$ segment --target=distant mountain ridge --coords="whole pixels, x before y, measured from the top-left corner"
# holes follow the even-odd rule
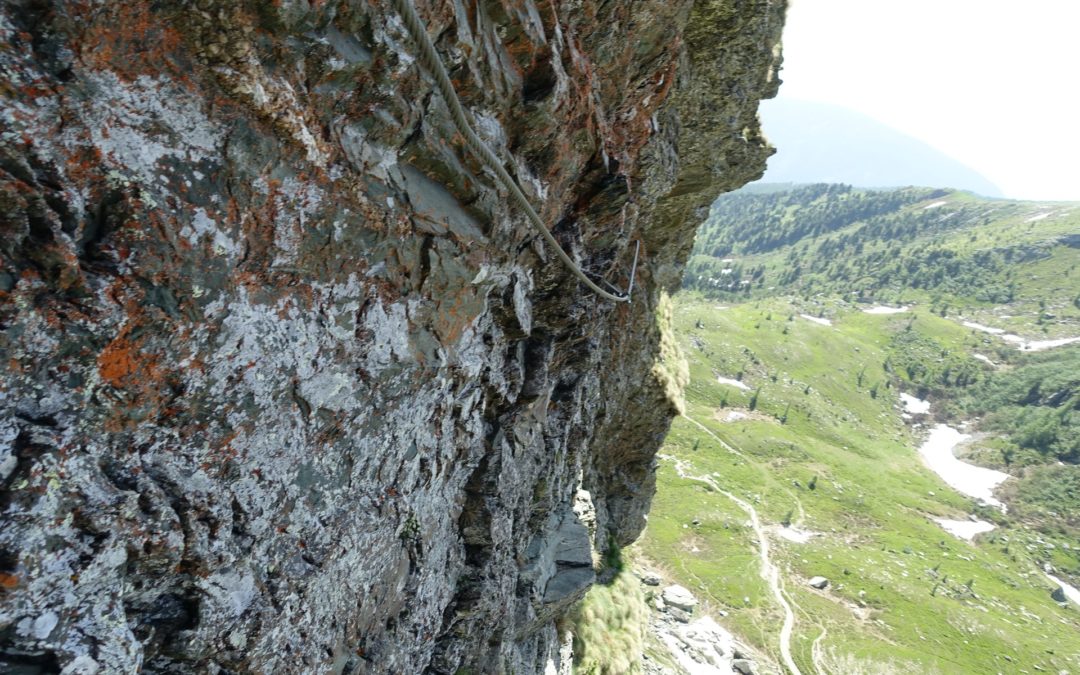
[[[762,104],[760,111],[764,133],[778,150],[768,163],[762,183],[845,183],[860,187],[936,186],[967,190],[988,197],[1003,197],[1002,192],[994,183],[973,169],[935,149],[926,143],[883,124],[866,115],[841,107],[828,104],[780,98]]]

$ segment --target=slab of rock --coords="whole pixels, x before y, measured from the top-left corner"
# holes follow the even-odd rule
[[[1055,602],[1063,603],[1067,601],[1067,597],[1064,588],[1059,586],[1051,591],[1051,597]]]
[[[676,607],[668,606],[665,612],[674,620],[681,623],[689,623],[692,619],[690,612]]]
[[[545,604],[558,603],[567,598],[578,599],[585,592],[595,579],[595,573],[591,567],[560,567],[556,573],[547,583],[543,598]]]
[[[743,675],[755,675],[754,665],[752,661],[745,659],[734,659],[731,665],[733,670]]]
[[[642,584],[650,586],[659,586],[662,580],[660,576],[653,572],[646,572],[641,574],[640,579]]]
[[[721,667],[725,654],[725,646],[716,640],[716,636],[710,631],[699,629],[692,624],[676,630],[675,636],[686,649],[697,654],[702,661],[714,667]]]
[[[688,612],[692,612],[699,602],[697,600],[688,589],[678,585],[672,585],[665,588],[663,592],[663,599],[666,605],[678,608]]]
[[[544,621],[560,613],[583,596],[595,579],[595,573],[592,566],[592,546],[588,530],[581,522],[576,511],[566,508],[561,516],[553,514],[539,535],[532,540],[525,553],[528,562],[519,569],[519,585],[532,587],[537,590],[543,589],[541,601],[535,608],[537,620]]]
[[[828,579],[822,576],[814,576],[807,582],[809,586],[818,589],[822,589],[826,588],[829,584]]]
[[[669,621],[653,621],[650,625],[650,629],[659,641],[666,646],[670,655],[677,664],[677,672],[698,675],[720,675],[733,672],[732,661],[734,657],[734,638],[726,629],[719,625],[710,616],[701,616],[685,626],[674,624]],[[673,671],[667,670],[664,675],[669,675]]]

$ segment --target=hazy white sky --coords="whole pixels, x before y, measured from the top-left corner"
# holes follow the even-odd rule
[[[832,103],[863,112],[890,126],[921,139],[984,174],[1010,198],[1080,200],[1080,0],[791,0],[784,40],[785,59],[780,96]]]

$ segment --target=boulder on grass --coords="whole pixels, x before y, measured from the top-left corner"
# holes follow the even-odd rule
[[[678,608],[688,612],[692,612],[698,603],[697,599],[684,587],[677,585],[672,585],[665,588],[663,592],[663,600],[669,606]]]

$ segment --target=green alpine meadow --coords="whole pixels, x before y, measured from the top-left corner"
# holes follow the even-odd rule
[[[627,554],[636,577],[660,576],[659,586],[640,586],[654,613],[645,633],[643,672],[661,672],[679,659],[664,636],[688,630],[667,617],[661,593],[667,584],[685,587],[698,600],[687,625],[709,616],[730,633],[756,672],[851,673],[1080,673],[1080,593],[1080,550],[1080,204],[990,200],[963,192],[930,189],[862,190],[840,185],[756,186],[719,198],[698,236],[672,315],[675,339],[689,369],[682,409],[658,457],[658,485],[645,534]]]

